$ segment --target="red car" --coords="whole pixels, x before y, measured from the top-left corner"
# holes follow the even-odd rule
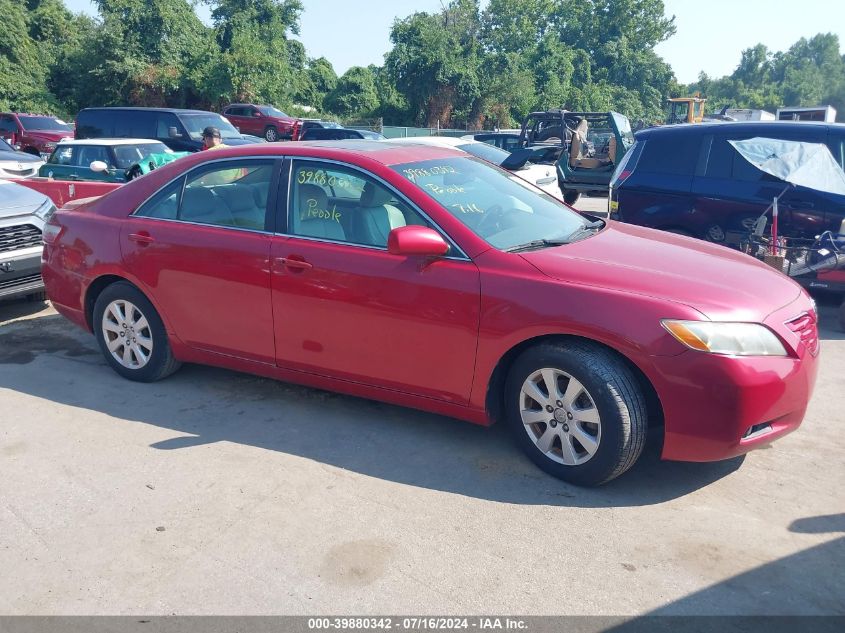
[[[5,138],[14,148],[46,159],[55,149],[58,142],[64,139],[73,139],[74,131],[72,126],[54,116],[33,114],[15,113],[0,113],[0,137]]]
[[[577,484],[599,484],[620,475],[639,458],[649,427],[662,429],[664,459],[699,461],[718,460],[741,454],[793,431],[800,425],[815,381],[819,348],[814,304],[797,284],[746,255],[698,240],[614,222],[590,221],[507,171],[452,149],[358,140],[333,144],[255,145],[201,153],[180,159],[73,211],[58,211],[46,226],[43,274],[48,295],[59,312],[94,334],[109,366],[131,381],[155,381],[173,373],[181,362],[205,363],[430,411],[485,425],[501,419],[533,461],[552,474]]]
[[[284,113],[273,106],[246,104],[231,104],[224,109],[222,114],[243,134],[248,134],[262,137],[269,142],[284,140],[295,140],[298,130],[299,120]]]

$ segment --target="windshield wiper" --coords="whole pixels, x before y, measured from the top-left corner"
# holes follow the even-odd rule
[[[604,221],[598,220],[593,222],[589,222],[582,227],[573,232],[568,239],[569,242],[576,241],[582,237],[589,235],[604,227]]]
[[[558,238],[554,239],[542,239],[534,240],[505,249],[505,252],[518,252],[540,248],[563,245],[569,243],[569,239]]]

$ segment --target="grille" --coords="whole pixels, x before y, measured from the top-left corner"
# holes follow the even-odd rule
[[[17,225],[0,228],[0,252],[7,252],[35,246],[41,245],[42,235],[41,231],[37,227],[27,224],[25,225]]]
[[[0,290],[6,290],[28,285],[34,282],[40,281],[41,275],[36,273],[36,274],[17,278],[12,280],[4,281],[2,275],[0,275]]]
[[[787,322],[786,325],[789,329],[797,334],[802,342],[811,354],[815,356],[818,352],[819,348],[819,341],[816,318],[812,313],[804,313]]]

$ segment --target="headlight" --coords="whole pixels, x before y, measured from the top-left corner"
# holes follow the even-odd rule
[[[52,216],[55,212],[56,208],[52,201],[47,200],[36,210],[32,213],[46,223]]]
[[[787,353],[783,345],[773,332],[763,325],[754,323],[742,323],[664,320],[660,322],[665,329],[683,344],[693,350],[717,354],[747,356],[786,356]]]

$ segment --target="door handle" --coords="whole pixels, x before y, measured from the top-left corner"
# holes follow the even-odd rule
[[[132,233],[128,235],[128,240],[135,242],[141,246],[146,246],[156,241],[145,231],[137,233]]]
[[[292,270],[308,270],[313,268],[313,265],[302,259],[295,257],[281,257],[276,259],[276,262]]]

